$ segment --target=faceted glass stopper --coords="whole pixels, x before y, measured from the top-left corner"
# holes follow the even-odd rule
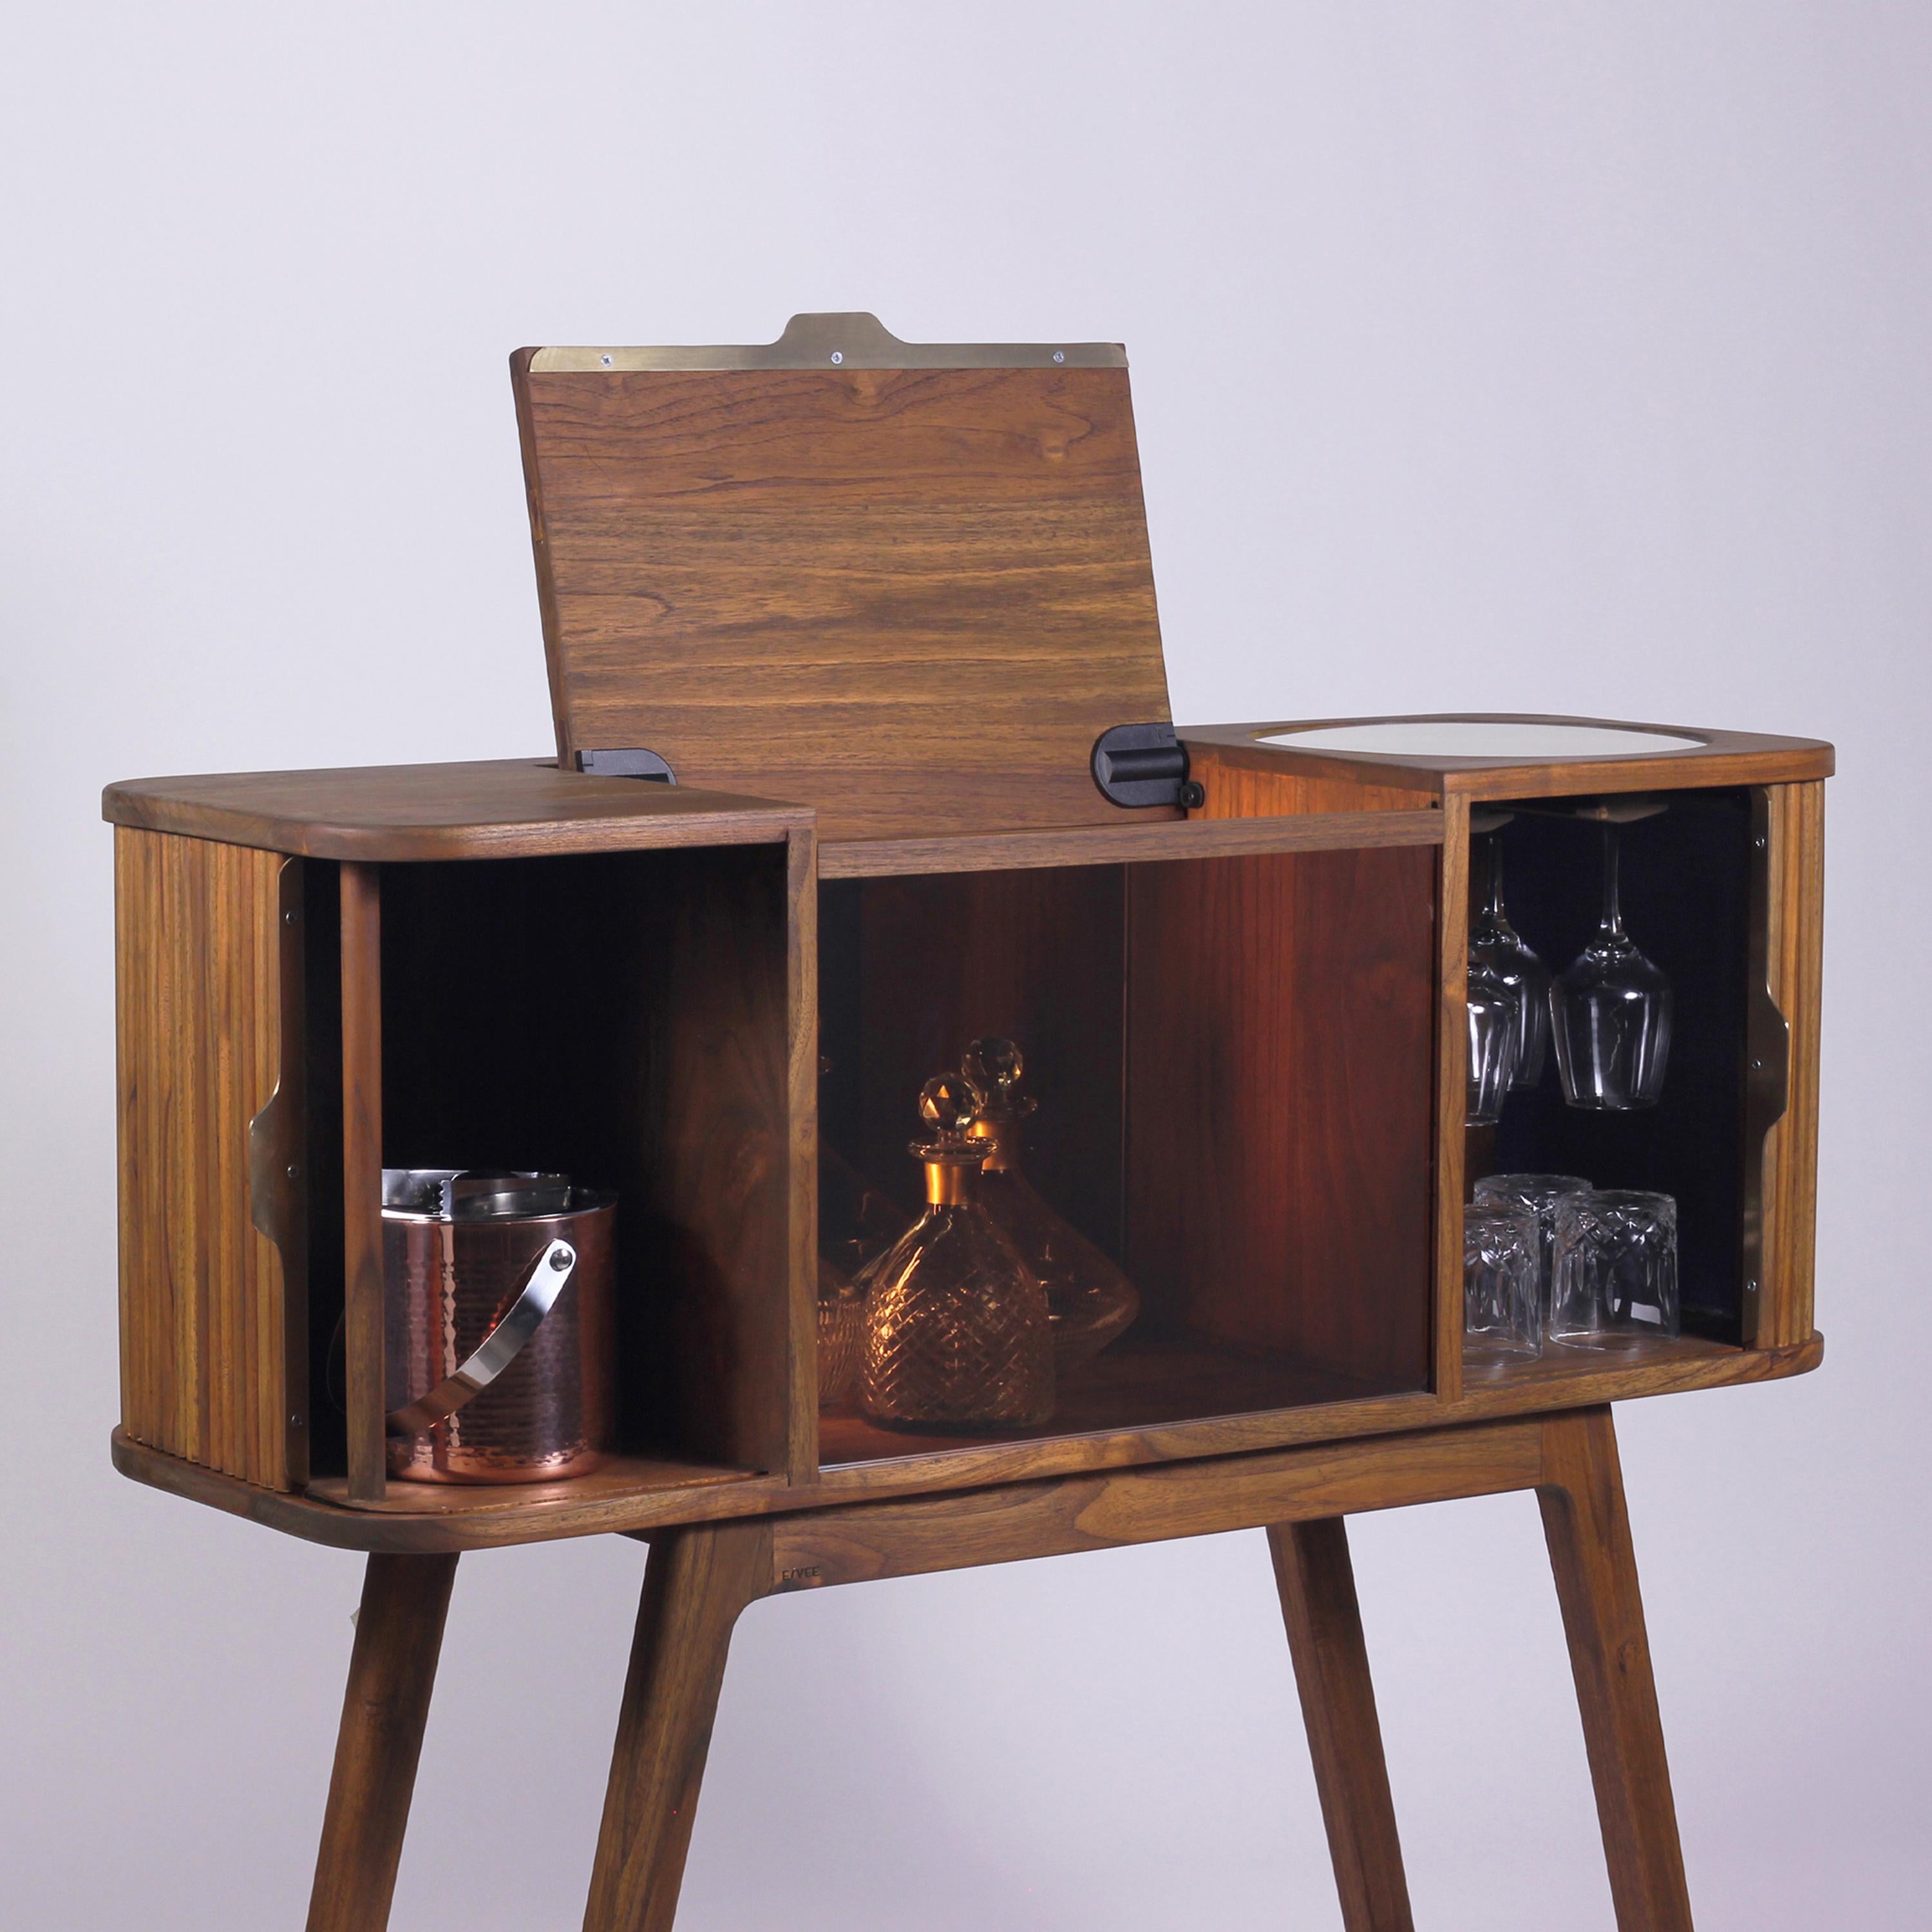
[[[962,1072],[975,1098],[978,1113],[982,1119],[1014,1119],[1033,1112],[1036,1103],[1030,1096],[1022,1096],[1018,1090],[1025,1064],[1020,1050],[1012,1040],[990,1035],[973,1040],[963,1058]]]
[[[923,1087],[918,1102],[920,1118],[930,1131],[926,1140],[914,1143],[910,1151],[926,1162],[979,1165],[991,1150],[985,1143],[972,1142],[968,1136],[978,1112],[978,1102],[971,1088],[962,1075],[947,1073],[933,1077]]]

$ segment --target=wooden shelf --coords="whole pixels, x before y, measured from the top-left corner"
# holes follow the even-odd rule
[[[1686,1370],[1742,1359],[1748,1352],[1738,1347],[1687,1335],[1672,1342],[1644,1342],[1622,1348],[1600,1348],[1549,1344],[1539,1360],[1500,1364],[1466,1363],[1462,1371],[1466,1396],[1474,1400],[1500,1391],[1533,1388],[1540,1394],[1567,1382],[1585,1377],[1593,1386],[1605,1377],[1663,1378]]]
[[[414,1552],[472,1550],[601,1533],[638,1533],[676,1524],[824,1507],[830,1504],[1027,1481],[1177,1459],[1192,1460],[1586,1407],[1632,1398],[1784,1378],[1815,1369],[1822,1357],[1822,1339],[1816,1334],[1793,1346],[1744,1351],[1693,1338],[1623,1358],[1593,1351],[1556,1350],[1538,1364],[1472,1373],[1461,1397],[1446,1402],[1425,1394],[1318,1397],[1298,1407],[1136,1430],[976,1442],[946,1438],[941,1450],[911,1437],[895,1437],[898,1456],[827,1468],[816,1484],[716,1466],[622,1457],[592,1476],[568,1484],[478,1490],[398,1485],[379,1505],[349,1507],[326,1481],[303,1496],[278,1493],[112,1433],[113,1462],[123,1475],[322,1544],[353,1550]],[[826,1417],[829,1439],[835,1438],[842,1418]]]
[[[1072,1374],[1061,1389],[1053,1418],[1037,1428],[988,1435],[928,1434],[879,1427],[852,1409],[825,1414],[820,1420],[820,1462],[826,1469],[1005,1444],[1132,1430],[1403,1393],[1301,1363],[1184,1340],[1140,1341],[1131,1335]]]
[[[308,1485],[309,1496],[332,1505],[387,1515],[482,1518],[498,1513],[526,1516],[530,1510],[562,1502],[594,1506],[643,1496],[677,1495],[758,1480],[760,1472],[642,1456],[616,1455],[589,1474],[550,1484],[488,1485],[392,1481],[380,1499],[359,1499],[350,1496],[346,1478],[320,1478]]]

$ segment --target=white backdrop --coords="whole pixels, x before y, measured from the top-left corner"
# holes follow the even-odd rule
[[[505,356],[520,343],[769,340],[794,309],[868,308],[908,339],[1123,338],[1130,351],[1174,714],[1184,721],[1497,706],[1794,731],[1834,739],[1819,1299],[1827,1365],[1792,1384],[1626,1408],[1619,1419],[1691,1884],[1705,1928],[1918,1928],[1928,1888],[1927,1458],[1916,1415],[1924,1318],[1928,946],[1920,743],[1928,724],[1931,15],[1911,4],[773,6],[12,4],[0,59],[0,611],[4,1328],[0,1363],[0,1922],[11,1928],[271,1928],[302,1922],[360,1565],[116,1479],[110,846],[98,788],[136,774],[540,753],[548,706]],[[682,1927],[1069,1931],[1334,1926],[1336,1909],[1262,1540],[1256,1534],[777,1600],[740,1626],[692,1855]],[[1606,1928],[1611,1922],[1580,1736],[1534,1504],[1520,1496],[1360,1522],[1357,1564],[1419,1922],[1436,1928]],[[465,1559],[398,1892],[397,1926],[524,1932],[578,1923],[643,1551],[613,1538]]]

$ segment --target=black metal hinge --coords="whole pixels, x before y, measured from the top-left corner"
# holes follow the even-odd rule
[[[671,767],[662,757],[646,748],[579,749],[574,755],[578,770],[598,776],[637,778],[673,784],[677,782]]]
[[[1125,808],[1163,806],[1197,809],[1204,801],[1204,787],[1189,777],[1189,756],[1171,723],[1152,723],[1112,727],[1095,740],[1090,766],[1098,789],[1114,805]]]

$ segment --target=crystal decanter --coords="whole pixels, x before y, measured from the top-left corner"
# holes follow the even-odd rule
[[[820,1409],[843,1407],[854,1398],[862,1351],[864,1296],[854,1279],[870,1262],[890,1248],[908,1225],[906,1214],[892,1205],[884,1192],[857,1172],[830,1142],[821,1139],[820,1148],[820,1246],[817,1282],[816,1343]],[[820,1076],[830,1070],[830,1062],[820,1059]]]
[[[928,1205],[922,1218],[859,1276],[866,1304],[860,1406],[872,1420],[892,1427],[939,1432],[968,1432],[1036,1426],[1048,1420],[1054,1406],[1054,1364],[1046,1294],[1006,1234],[989,1218],[977,1198],[982,1165],[992,1150],[988,1140],[968,1138],[976,1102],[962,1077],[949,1074],[927,1082],[919,1106],[928,1133],[910,1150],[925,1164]]]
[[[993,1036],[974,1040],[964,1058],[963,1072],[976,1103],[970,1133],[991,1143],[978,1192],[986,1212],[1008,1235],[1046,1294],[1057,1367],[1061,1374],[1091,1359],[1130,1325],[1139,1310],[1139,1294],[1130,1281],[1103,1252],[1052,1210],[1034,1190],[1020,1166],[1023,1120],[1036,1110],[1036,1101],[1018,1090],[1024,1066],[1020,1049],[1010,1040]]]
[[[816,1354],[820,1410],[832,1410],[844,1406],[852,1396],[862,1347],[864,1295],[856,1283],[821,1254],[818,1258],[816,1307]]]
[[[815,1337],[820,1411],[845,1406],[854,1396],[863,1349],[865,1295],[856,1278],[868,1263],[886,1251],[906,1227],[906,1218],[828,1145],[820,1143],[820,1241],[818,1268]]]

